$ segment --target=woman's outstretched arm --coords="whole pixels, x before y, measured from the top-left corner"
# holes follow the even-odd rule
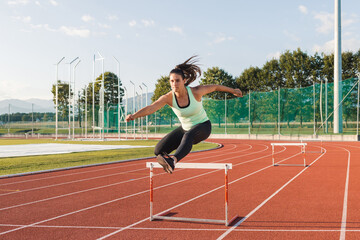
[[[240,89],[236,89],[220,85],[199,85],[194,88],[195,89],[195,93],[197,98],[201,99],[201,97],[207,94],[211,93],[215,91],[227,92],[232,94],[238,97],[242,97],[243,96],[241,91]]]
[[[135,119],[149,115],[155,112],[163,107],[167,104],[169,105],[171,104],[170,100],[172,99],[171,96],[171,92],[162,96],[156,101],[149,105],[137,111],[136,113],[127,115],[125,120],[128,122]]]

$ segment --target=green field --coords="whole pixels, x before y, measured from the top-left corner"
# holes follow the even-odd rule
[[[151,148],[122,149],[112,150],[96,151],[76,153],[33,156],[20,157],[4,158],[0,158],[0,176],[5,175],[29,172],[53,169],[70,167],[93,164],[111,162],[116,161],[154,156],[154,148],[150,147]],[[58,141],[47,139],[26,140],[12,139],[7,140],[0,140],[0,145],[36,144],[41,143],[60,143],[83,144],[114,145],[132,145],[155,146],[158,141],[156,140],[140,140],[118,141],[105,141],[101,142],[97,141]],[[199,143],[193,147],[193,151],[215,148],[218,144],[210,143]]]

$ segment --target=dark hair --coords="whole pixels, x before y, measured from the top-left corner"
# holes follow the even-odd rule
[[[174,73],[182,76],[182,77],[185,81],[186,79],[185,86],[187,86],[196,79],[196,78],[201,76],[201,71],[200,67],[196,64],[198,61],[196,58],[199,56],[195,55],[187,59],[184,63],[177,65],[172,71],[171,69],[170,74]]]

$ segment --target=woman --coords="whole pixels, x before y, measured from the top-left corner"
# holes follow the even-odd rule
[[[195,55],[181,64],[176,66],[170,73],[170,83],[172,91],[162,96],[152,104],[141,109],[135,113],[127,116],[125,121],[130,121],[153,113],[166,105],[170,106],[181,122],[181,126],[172,131],[159,141],[155,148],[155,153],[157,160],[162,166],[166,172],[171,173],[174,171],[176,163],[186,156],[191,151],[193,143],[194,145],[208,138],[211,132],[211,124],[202,105],[202,97],[207,94],[216,91],[228,92],[238,97],[242,97],[242,93],[239,89],[235,89],[219,85],[201,85],[194,87],[187,86],[201,75],[201,69],[196,64]],[[176,153],[172,156],[167,155],[176,149]]]

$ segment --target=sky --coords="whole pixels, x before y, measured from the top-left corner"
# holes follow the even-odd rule
[[[120,79],[129,92],[131,98],[134,86],[129,81],[135,82],[137,93],[141,93],[139,85],[146,84],[149,92],[154,90],[157,79],[169,73],[178,64],[195,54],[199,56],[202,71],[218,66],[236,78],[249,66],[262,67],[265,62],[273,58],[277,58],[285,51],[299,48],[311,55],[317,52],[329,53],[333,51],[334,40],[334,0],[213,0],[111,0],[0,0],[0,100],[9,99],[52,99],[51,87],[56,81],[56,63],[65,58],[58,66],[58,80],[69,81],[70,70],[73,72],[76,61],[70,67],[69,63],[78,56],[80,61],[75,70],[75,91],[82,89],[93,79],[93,57],[99,58],[99,52],[104,58],[104,70],[117,73],[117,64],[114,57],[120,62]],[[341,5],[342,11],[342,51],[357,51],[360,47],[360,0],[344,0]],[[101,60],[95,63],[95,75],[100,76],[102,69]]]

